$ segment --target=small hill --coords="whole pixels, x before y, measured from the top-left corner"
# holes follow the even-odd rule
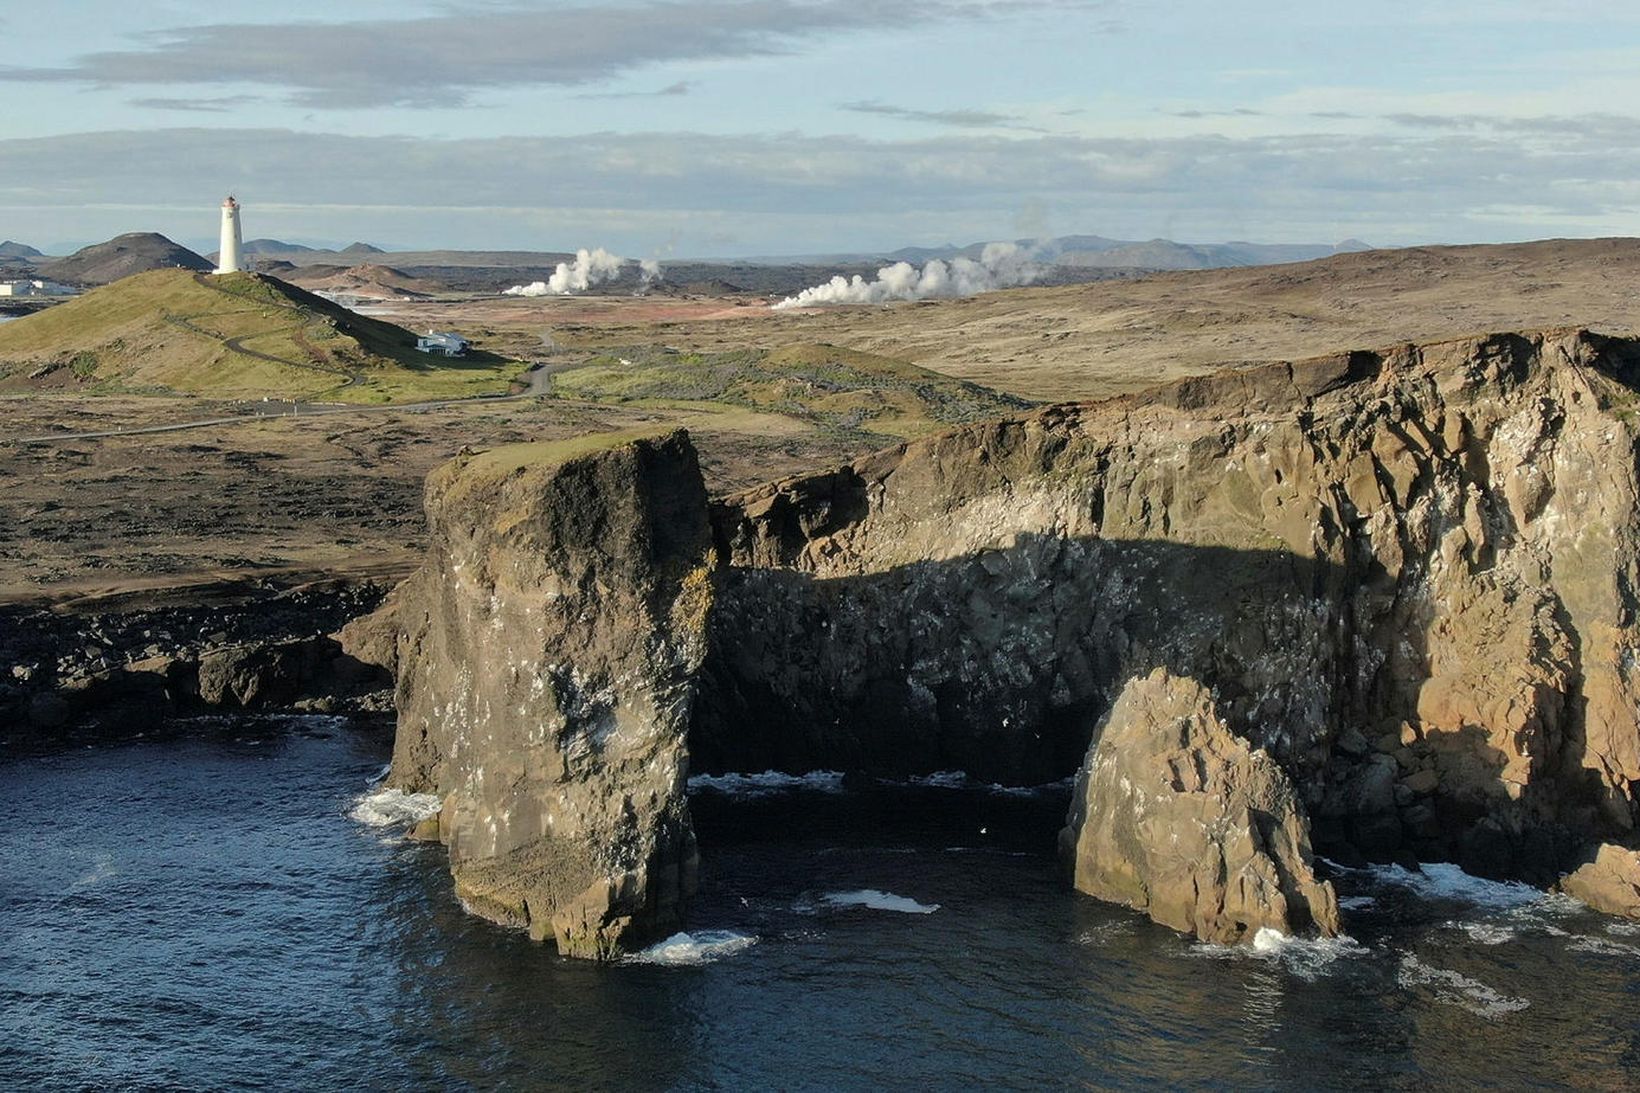
[[[140,273],[152,270],[175,268],[206,273],[215,268],[207,259],[158,233],[126,233],[106,242],[84,248],[67,257],[40,263],[38,269],[41,275],[52,280],[85,285],[103,285]]]
[[[11,259],[26,259],[43,257],[42,252],[31,246],[10,240],[0,241],[0,258]]]
[[[241,247],[241,253],[251,255],[283,255],[289,253],[306,253],[313,252],[316,248],[306,246],[273,239],[261,238],[244,242]]]
[[[386,253],[383,249],[367,243],[357,241],[337,252],[341,255],[353,256],[381,254]]]
[[[275,278],[253,273],[211,276],[175,269],[149,271],[108,285],[24,319],[0,325],[0,391],[89,388],[91,393],[164,390],[225,398],[324,398],[368,402],[406,401],[504,392],[524,366],[483,353],[452,362],[415,352],[415,334],[396,325],[361,315]]]
[[[416,299],[448,291],[446,287],[438,282],[414,277],[392,267],[374,264],[366,264],[338,270],[327,266],[315,266],[294,270],[284,278],[311,291],[376,299]]]

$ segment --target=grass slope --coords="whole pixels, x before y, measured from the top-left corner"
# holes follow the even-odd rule
[[[669,403],[713,403],[793,416],[827,432],[905,439],[954,424],[1011,413],[1030,405],[1025,401],[895,359],[829,345],[788,345],[772,352],[754,349],[707,353],[639,346],[601,354],[582,365],[554,374],[552,390],[563,395],[605,401]]]
[[[177,392],[223,398],[319,398],[363,402],[399,402],[502,392],[526,366],[482,353],[456,361],[415,352],[415,336],[401,327],[357,314],[280,280],[252,273],[211,276],[167,268],[132,276],[27,318],[0,326],[0,390],[67,389],[82,393]]]

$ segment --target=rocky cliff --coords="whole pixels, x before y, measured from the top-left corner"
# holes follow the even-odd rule
[[[697,855],[685,797],[685,731],[710,601],[707,501],[695,454],[682,433],[659,439],[617,437],[510,448],[459,458],[430,477],[425,498],[431,537],[426,564],[398,590],[386,611],[396,633],[398,727],[390,784],[407,792],[436,793],[445,799],[436,827],[449,852],[458,893],[470,911],[554,940],[565,955],[604,956],[671,921],[693,887]],[[346,635],[359,646],[370,644],[369,626]]]
[[[1074,769],[1098,720],[1127,680],[1161,666],[1210,687],[1232,729],[1275,758],[1299,786],[1325,844],[1381,857],[1457,858],[1476,871],[1553,881],[1568,845],[1590,834],[1619,837],[1633,830],[1640,747],[1636,724],[1636,393],[1640,345],[1577,332],[1410,346],[1191,380],[1132,398],[973,426],[887,452],[831,473],[773,485],[717,504],[713,520],[727,566],[695,726],[697,764],[855,765],[900,771],[958,767],[995,781],[1043,781]]]
[[[553,795],[592,790],[643,805],[581,825],[594,839],[645,831],[666,863],[689,857],[681,785],[685,739],[697,770],[848,768],[895,776],[950,768],[1016,785],[1062,778],[1078,768],[1122,688],[1159,668],[1204,688],[1221,727],[1281,769],[1329,854],[1459,861],[1474,871],[1550,883],[1576,864],[1632,861],[1595,844],[1633,838],[1640,763],[1635,580],[1640,511],[1635,422],[1640,344],[1569,331],[1400,347],[1184,381],[1134,397],[975,425],[885,451],[834,471],[770,485],[710,506],[717,559],[711,610],[669,606],[696,600],[682,580],[707,554],[699,477],[682,439],[547,470],[530,465],[469,491],[458,467],[428,485],[435,542],[427,567],[401,594],[399,783],[454,794],[444,826],[461,886],[496,918],[537,919],[519,892],[544,882],[531,854],[546,839]],[[574,752],[588,693],[608,694],[636,750]],[[652,557],[627,537],[638,527],[667,530],[676,546]],[[557,907],[568,887],[535,897]]]

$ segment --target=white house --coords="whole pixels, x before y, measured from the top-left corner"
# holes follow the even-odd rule
[[[16,280],[12,281],[0,281],[0,297],[56,296],[73,294],[73,290],[64,285],[42,280]]]
[[[426,335],[418,336],[416,347],[418,351],[431,354],[438,354],[450,357],[459,357],[467,355],[471,345],[469,340],[450,332],[437,332],[429,330]]]

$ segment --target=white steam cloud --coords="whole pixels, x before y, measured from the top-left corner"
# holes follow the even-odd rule
[[[661,265],[658,259],[648,258],[640,260],[640,284],[646,286],[661,279],[663,275]]]
[[[583,248],[578,250],[573,263],[559,263],[551,277],[545,282],[539,281],[506,289],[504,294],[531,297],[554,295],[565,295],[583,292],[598,284],[619,279],[626,260],[600,247],[590,250]]]
[[[868,282],[858,275],[848,280],[839,275],[826,283],[806,289],[773,305],[777,309],[840,304],[880,304],[895,300],[917,300],[939,297],[960,297],[1033,283],[1044,270],[1032,260],[1032,252],[1013,243],[999,242],[986,244],[978,261],[964,257],[930,261],[919,270],[905,261],[879,269],[876,280]]]

